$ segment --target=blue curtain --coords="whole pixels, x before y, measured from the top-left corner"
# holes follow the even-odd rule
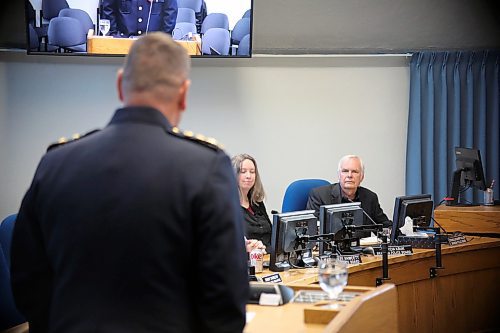
[[[499,182],[500,166],[499,161],[500,139],[499,131],[500,125],[499,111],[500,107],[500,51],[477,51],[475,52],[421,52],[413,54],[410,65],[410,99],[407,141],[406,172],[406,191],[407,195],[426,193],[432,194],[435,202],[441,201],[450,191],[451,178],[455,167],[454,147],[476,148],[480,150],[488,187],[493,179],[496,179],[495,198],[499,197]],[[483,202],[482,192],[468,190],[463,197],[470,202]]]

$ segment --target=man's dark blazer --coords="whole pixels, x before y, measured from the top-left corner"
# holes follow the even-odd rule
[[[245,324],[245,305],[248,298],[248,278],[242,219],[236,184],[229,157],[217,147],[178,133],[160,112],[152,108],[136,107],[117,110],[110,123],[103,130],[52,149],[42,158],[30,187],[23,200],[15,227],[12,244],[12,283],[16,303],[30,323],[30,332],[240,332]]]
[[[319,209],[321,205],[338,204],[342,202],[341,188],[339,183],[334,183],[336,184],[327,185],[315,188],[311,190],[308,198],[307,207],[308,210],[314,210],[317,217],[319,214]],[[377,223],[382,223],[384,227],[388,227],[392,224],[391,222],[381,208],[379,203],[378,196],[373,192],[363,187],[358,187],[357,194],[363,210]],[[365,215],[363,224],[368,225],[373,224]]]

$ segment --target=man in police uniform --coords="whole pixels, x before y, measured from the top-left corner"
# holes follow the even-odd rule
[[[164,33],[156,32],[140,38],[134,43],[117,80],[119,97],[125,106],[117,110],[107,127],[102,130],[53,147],[41,160],[31,185],[22,202],[15,227],[12,244],[12,285],[17,306],[30,322],[30,332],[241,332],[245,324],[245,306],[248,295],[248,279],[242,219],[236,184],[229,157],[211,140],[188,132],[182,133],[176,127],[186,106],[186,96],[189,85],[189,58],[184,49]]]
[[[177,0],[102,0],[102,10],[101,19],[110,19],[110,30],[109,35],[117,37],[123,37],[140,36],[152,31],[162,31],[171,34],[175,27],[177,15]]]

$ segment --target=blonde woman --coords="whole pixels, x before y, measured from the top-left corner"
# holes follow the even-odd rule
[[[232,164],[236,175],[241,205],[245,222],[245,235],[247,239],[255,239],[261,241],[266,247],[266,252],[270,253],[271,239],[271,222],[268,216],[264,202],[265,194],[255,159],[251,156],[247,154],[240,154],[232,157]]]

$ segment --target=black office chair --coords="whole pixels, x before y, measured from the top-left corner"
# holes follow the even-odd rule
[[[37,33],[34,28],[32,24],[31,23],[28,25],[29,33],[29,50],[32,51],[40,51],[40,40]]]
[[[69,8],[69,6],[66,0],[42,0],[42,17],[47,20],[49,21],[53,18],[57,17],[58,16],[60,11],[65,8]]]

